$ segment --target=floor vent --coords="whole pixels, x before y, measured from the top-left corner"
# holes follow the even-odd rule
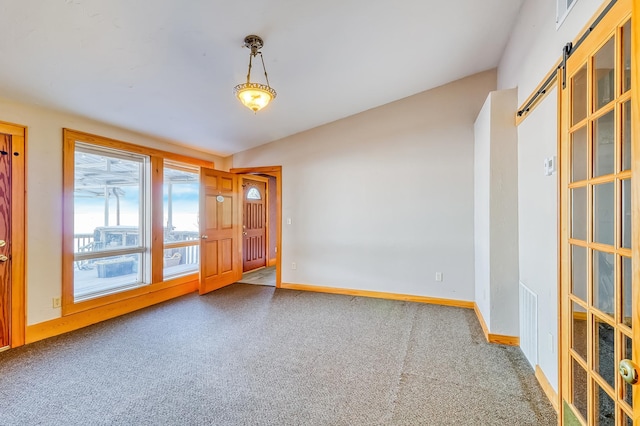
[[[521,349],[532,366],[535,367],[538,362],[537,358],[538,350],[538,337],[537,323],[538,325],[537,295],[520,281],[519,298],[520,345]]]

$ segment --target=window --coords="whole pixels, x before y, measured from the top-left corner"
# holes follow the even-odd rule
[[[212,168],[213,163],[65,129],[64,133],[63,274],[63,315],[84,310],[195,280],[199,271],[199,180],[201,166]]]
[[[137,286],[149,281],[146,265],[148,261],[146,238],[148,233],[147,206],[144,195],[148,192],[149,172],[149,156],[140,155],[76,142],[75,150],[73,206],[74,234],[74,301],[79,301]]]
[[[557,0],[557,9],[556,24],[556,28],[559,28],[564,21],[575,4],[578,0]]]
[[[165,279],[199,271],[199,220],[198,216],[199,204],[199,169],[188,165],[170,162],[165,162],[164,171],[163,198],[164,247],[163,266],[163,274]]]
[[[258,189],[254,187],[251,187],[248,191],[246,197],[247,199],[252,200],[261,200],[262,198],[260,193]]]

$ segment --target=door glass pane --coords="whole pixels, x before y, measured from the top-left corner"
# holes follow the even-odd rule
[[[613,400],[601,387],[596,384],[595,386],[597,390],[595,394],[596,401],[595,406],[597,410],[596,417],[596,425],[603,426],[615,426],[615,404]]]
[[[625,426],[633,426],[633,422],[629,416],[624,412],[623,413],[623,423],[621,423]]]
[[[587,273],[587,249],[584,247],[576,246],[572,246],[572,257],[571,262],[572,266],[571,271],[572,269],[572,293],[579,298],[586,302],[587,298]]]
[[[614,313],[615,294],[614,289],[614,255],[594,250],[593,253],[593,278],[594,282],[593,299],[593,306],[610,315],[613,317]]]
[[[622,105],[623,126],[622,133],[622,170],[631,170],[631,104],[629,100]]]
[[[623,93],[629,90],[631,86],[631,21],[629,21],[622,27],[622,41],[623,45],[622,49],[623,57],[623,80],[622,84],[623,88]]]
[[[572,99],[571,103],[572,111],[572,124],[574,125],[587,117],[587,65],[585,64],[574,76],[572,79]]]
[[[586,363],[587,357],[587,313],[585,309],[576,303],[572,301],[572,347],[582,358]]]
[[[595,103],[596,110],[610,102],[615,98],[615,49],[614,38],[611,38],[595,55],[594,67],[595,95],[596,96]]]
[[[632,328],[632,263],[631,258],[626,257],[622,257],[622,319],[622,323]]]
[[[571,156],[572,178],[572,182],[583,180],[587,179],[588,163],[588,151],[587,128],[585,125],[572,134]]]
[[[632,349],[632,339],[623,334],[623,340],[622,355],[623,359],[628,359],[633,360]],[[634,386],[623,381],[621,382],[625,385],[623,386],[624,400],[633,408],[633,388]]]
[[[614,112],[613,110],[596,120],[594,126],[594,144],[593,151],[594,164],[593,177],[614,173],[615,158],[614,155],[614,141],[615,137],[614,122]]]
[[[594,186],[594,241],[599,243],[613,245],[614,241],[614,182]]]
[[[571,220],[571,238],[587,241],[587,187],[579,187],[577,188],[571,189],[572,213]]]
[[[629,179],[627,180],[622,180],[622,207],[621,211],[622,217],[622,247],[631,248],[632,243],[631,236],[631,195],[632,197],[631,188],[631,180]]]
[[[587,374],[586,372],[575,359],[572,359],[572,371],[573,375],[572,392],[572,402],[574,406],[584,419],[587,419]]]
[[[615,387],[615,376],[617,373],[617,366],[614,355],[614,344],[615,332],[613,327],[596,316],[594,318],[594,369],[610,386]]]

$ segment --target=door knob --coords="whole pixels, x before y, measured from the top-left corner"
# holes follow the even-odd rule
[[[632,385],[638,383],[638,374],[637,369],[638,371],[637,365],[632,361],[628,359],[624,359],[620,361],[619,368],[619,372],[625,382]]]
[[[4,240],[0,240],[0,247],[2,247],[6,246],[6,241]]]
[[[201,239],[206,239],[209,237],[207,235],[203,235],[202,234]]]
[[[5,262],[10,259],[5,255],[0,255],[0,262]]]
[[[247,235],[247,232],[244,232],[242,233],[244,237],[245,236]]]

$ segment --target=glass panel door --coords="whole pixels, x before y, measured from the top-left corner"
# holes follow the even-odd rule
[[[622,359],[633,359],[633,329],[631,211],[632,190],[631,125],[630,55],[629,51],[631,2],[619,1],[599,25],[598,32],[588,38],[567,61],[567,86],[562,95],[561,198],[562,346],[562,380],[563,418],[565,423],[618,426],[634,424],[633,386],[627,384],[618,373],[618,365]]]

